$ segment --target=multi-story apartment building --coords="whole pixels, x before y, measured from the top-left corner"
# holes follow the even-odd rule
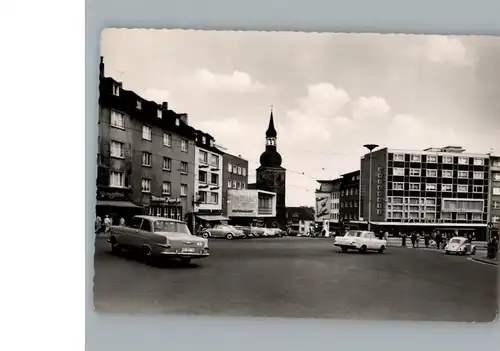
[[[490,238],[496,235],[497,236],[499,235],[500,227],[500,156],[496,155],[490,155],[490,190],[489,213],[488,220],[490,227]]]
[[[215,145],[215,139],[210,135],[199,130],[196,131],[195,162],[195,167],[196,176],[194,180],[194,184],[196,197],[195,210],[196,215],[203,221],[223,221],[228,219],[222,215],[222,192],[223,186],[222,182],[223,176],[223,156],[224,152],[218,149]]]
[[[348,173],[342,175],[342,180],[340,186],[340,218],[343,223],[348,223],[351,221],[357,221],[359,216],[359,194],[360,172],[361,171],[358,170]]]
[[[331,180],[318,180],[320,187],[315,192],[315,201],[316,205],[315,212],[315,220],[319,226],[329,226],[330,229],[337,228],[340,217],[340,197],[342,178]]]
[[[183,220],[188,212],[192,211],[194,196],[194,162],[195,158],[194,129],[188,125],[188,116],[169,110],[166,102],[159,104],[142,98],[132,91],[123,89],[122,83],[104,75],[104,63],[101,57],[100,71],[99,102],[97,201],[97,215],[111,214],[129,219],[133,212],[139,212]],[[116,201],[117,197],[123,201]]]
[[[228,189],[234,189],[243,190],[248,188],[248,161],[242,158],[241,155],[237,156],[232,155],[224,152],[223,159],[223,166],[222,170],[223,174],[222,187],[222,214],[227,217],[227,211]]]
[[[422,150],[400,150],[383,148],[361,158],[360,189],[360,220],[366,222],[371,216],[371,224],[384,230],[400,230],[402,225],[424,231],[438,230],[464,234],[465,231],[474,231],[477,238],[484,238],[487,221],[489,181],[489,155],[466,153],[462,147],[450,146],[441,148],[430,148]],[[369,199],[370,163],[371,165],[371,205]]]

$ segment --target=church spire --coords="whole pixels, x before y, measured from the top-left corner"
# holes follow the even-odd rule
[[[273,110],[273,106],[271,105],[270,119],[268,128],[266,132],[266,138],[276,138],[277,136],[277,132],[274,126]]]

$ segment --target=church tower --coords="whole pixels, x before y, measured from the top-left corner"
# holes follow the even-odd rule
[[[265,221],[267,227],[279,227],[284,230],[286,226],[286,207],[285,203],[286,187],[286,169],[281,166],[282,162],[282,158],[277,149],[277,132],[274,125],[273,109],[271,109],[269,124],[266,134],[266,143],[265,150],[260,157],[260,166],[256,171],[257,178],[256,183],[257,189],[274,192],[276,193],[276,218],[271,218]]]

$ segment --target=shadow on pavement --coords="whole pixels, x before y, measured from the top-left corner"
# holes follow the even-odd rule
[[[143,264],[158,268],[179,269],[190,269],[197,268],[200,266],[197,264],[192,262],[188,264],[184,263],[177,259],[155,258],[147,260],[137,252],[131,251],[123,251],[119,253],[106,252],[110,256],[111,256],[134,261]]]

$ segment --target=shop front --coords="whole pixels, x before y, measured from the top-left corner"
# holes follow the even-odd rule
[[[97,189],[96,198],[96,216],[100,216],[102,220],[107,214],[113,221],[113,223],[119,223],[120,218],[124,218],[126,222],[131,220],[134,215],[143,214],[143,207],[133,203],[130,199],[131,189],[129,188],[115,188],[103,186],[99,186]]]
[[[179,220],[184,220],[183,213],[183,203],[182,198],[162,197],[152,195],[148,197],[150,198],[143,197],[143,202],[145,206],[146,210],[149,215],[154,216],[169,218]]]

